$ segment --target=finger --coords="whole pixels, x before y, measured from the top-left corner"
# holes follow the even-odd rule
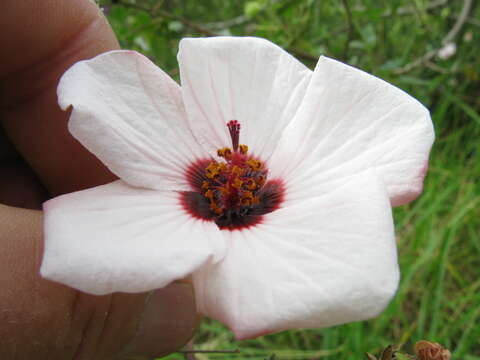
[[[161,353],[170,351],[189,339],[196,318],[194,300],[191,290],[186,291],[184,285],[173,285],[157,292],[157,296],[118,294],[108,296],[94,297],[39,278],[38,270],[41,254],[41,217],[40,213],[0,206],[0,240],[5,250],[0,255],[0,271],[3,289],[1,293],[0,332],[2,339],[0,347],[0,358],[47,358],[108,359],[126,351],[124,346],[140,355],[147,346],[149,352]],[[85,0],[5,0],[0,15],[0,38],[2,45],[0,52],[0,118],[11,140],[38,175],[51,194],[55,195],[104,183],[114,179],[104,166],[69,135],[66,128],[68,115],[57,109],[55,90],[58,79],[65,69],[77,61],[117,47],[117,43],[108,25],[92,2]],[[165,299],[165,307],[159,302],[151,299]],[[147,338],[153,339],[155,344],[149,347]]]
[[[37,174],[49,192],[55,195],[97,185],[111,181],[115,178],[98,160],[71,137],[67,130],[68,115],[60,110],[57,105],[56,90],[58,79],[65,70],[78,60],[92,57],[102,52],[118,48],[118,44],[109,26],[97,6],[90,0],[4,0],[0,14],[0,42],[2,46],[0,53],[0,118],[10,139]]]
[[[35,359],[39,360],[70,359],[128,359],[134,356],[159,356],[173,351],[187,342],[196,326],[195,304],[192,289],[188,284],[173,284],[152,294],[116,294],[98,297],[78,292],[59,284],[44,280],[37,276],[41,257],[42,216],[40,211],[20,209],[0,205],[0,241],[2,248],[0,255],[0,283],[2,287],[0,294],[1,309],[0,314],[0,359]]]
[[[25,208],[36,209],[40,209],[42,202],[47,199],[47,195],[34,173],[15,150],[8,140],[0,127],[0,203]]]

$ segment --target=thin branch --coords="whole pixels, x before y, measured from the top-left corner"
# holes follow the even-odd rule
[[[253,17],[249,17],[245,15],[241,15],[227,20],[218,22],[214,22],[203,24],[204,27],[210,30],[224,30],[234,26],[242,25],[250,22],[254,20],[257,16],[265,11],[268,7],[274,5],[282,0],[270,0],[267,4],[263,6],[257,14]]]
[[[207,23],[203,25],[206,28],[210,30],[222,30],[227,29],[234,26],[242,25],[249,22],[252,18],[248,17],[245,15],[241,15],[234,18],[229,19],[224,21],[218,22]]]
[[[437,7],[447,4],[448,0],[436,0],[438,1],[433,1],[429,3],[425,6],[425,10],[431,10]],[[405,15],[415,13],[416,11],[414,8],[405,6],[407,7],[400,7],[395,14],[398,15]],[[383,16],[387,16],[389,15],[385,15]]]
[[[150,8],[139,5],[135,3],[130,3],[124,0],[118,0],[118,4],[127,7],[132,8],[143,11],[155,16],[159,16],[168,19],[175,20],[180,22],[187,27],[207,36],[217,36],[219,35],[209,30],[198,24],[192,22],[184,17],[173,14],[161,9],[157,6]]]
[[[450,43],[458,34],[461,30],[465,23],[469,15],[472,5],[473,1],[471,0],[465,0],[464,3],[462,10],[457,20],[454,25],[444,39],[443,38],[442,44],[444,45]]]
[[[406,73],[419,66],[428,62],[436,56],[443,46],[452,42],[459,33],[465,24],[468,18],[472,5],[473,0],[464,0],[463,6],[461,12],[453,26],[447,34],[441,41],[442,47],[429,51],[419,58],[407,64],[403,67],[393,72],[396,74],[402,74]]]
[[[158,9],[157,11],[152,14],[154,14],[170,19],[175,20],[180,22],[184,25],[202,34],[209,36],[216,36],[220,35],[213,32],[198,24],[194,23],[187,19],[170,13],[163,10]]]
[[[415,9],[410,6],[404,6],[398,8],[395,13],[388,9],[383,12],[380,16],[383,17],[389,17],[393,15],[400,16],[410,15],[415,13]],[[429,11],[433,9],[447,4],[449,0],[437,0],[429,3],[425,6],[425,10]],[[347,32],[349,28],[348,25],[343,25],[336,29],[332,29],[332,33],[336,33],[335,34]],[[367,9],[363,6],[354,6],[353,10],[361,12]],[[480,22],[476,21],[469,17],[466,22],[475,25],[479,25]],[[363,26],[366,21],[362,20],[357,20],[356,22],[357,26]],[[458,15],[450,15],[449,17],[456,19],[458,18]]]
[[[192,29],[204,35],[209,36],[217,36],[219,35],[207,29],[203,26],[192,22],[180,16],[175,15],[168,12],[160,9],[156,7],[152,9],[139,5],[135,3],[131,3],[126,0],[118,0],[118,4],[128,8],[131,8],[149,13],[153,16],[157,16],[174,20],[179,21],[187,27]],[[287,48],[286,50],[301,59],[311,62],[316,62],[318,59],[318,57],[301,51],[296,49],[291,48]]]
[[[183,350],[177,352],[183,354],[185,360],[195,360],[197,359],[195,355],[196,354],[231,354],[240,353],[239,349],[229,350],[199,350],[193,349],[194,342],[192,338],[185,346]]]
[[[381,14],[382,17],[388,17],[392,15],[408,15],[417,13],[415,7],[409,6],[404,6],[400,7],[394,12],[388,9]],[[449,0],[435,0],[437,1],[432,1],[425,6],[425,10],[429,11],[433,9],[444,5],[448,3]],[[356,6],[353,10],[363,11],[365,10],[365,6]]]
[[[480,28],[480,21],[477,20],[470,17],[466,20],[467,23],[475,26],[479,26]]]
[[[195,353],[192,353],[193,349],[194,340],[192,338],[185,346],[183,350],[182,350],[178,352],[183,353],[184,360],[197,360]]]
[[[436,64],[430,61],[427,61],[425,64],[426,67],[429,68],[434,71],[442,74],[446,74],[452,72],[448,70],[447,70]]]
[[[225,354],[231,354],[240,353],[240,350],[238,349],[234,349],[236,350],[182,350],[178,351],[178,353],[189,354],[199,353],[203,353],[210,354],[208,353]]]

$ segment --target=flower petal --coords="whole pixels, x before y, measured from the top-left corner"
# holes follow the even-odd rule
[[[59,104],[64,109],[73,106],[69,124],[70,131],[84,146],[92,152],[117,175],[131,185],[156,189],[188,189],[184,174],[186,165],[198,156],[204,154],[195,142],[187,125],[180,87],[171,78],[142,55],[132,51],[113,51],[98,56],[90,60],[77,63],[64,74],[58,87]]]
[[[428,162],[429,152],[435,135],[428,110],[417,101],[401,90],[380,79],[352,67],[322,56],[318,63],[303,102],[295,118],[289,125],[285,131],[276,154],[272,159],[271,168],[284,177],[306,185],[310,179],[316,182],[328,182],[351,176],[366,170],[374,170],[385,183],[392,205],[400,205],[413,200],[421,193]],[[299,173],[303,173],[304,179],[297,178]]]
[[[290,55],[277,46],[264,39],[249,37],[216,37],[210,38],[183,39],[180,43],[178,58],[179,63],[183,95],[189,121],[195,137],[210,152],[222,147],[231,145],[226,125],[229,120],[238,120],[242,126],[240,142],[248,145],[254,154],[266,160],[271,154],[282,131],[293,117],[305,93],[312,72]]]
[[[177,193],[133,188],[120,181],[59,197],[44,203],[44,229],[45,247],[41,273],[45,277],[93,294],[105,294],[117,291],[132,292],[140,292],[162,287],[175,280],[185,277],[207,261],[215,262],[222,258],[225,247],[222,235],[215,224],[194,219],[186,214],[180,204]]]
[[[228,244],[227,254],[222,262],[205,266],[194,274],[194,282],[199,310],[205,314],[227,324],[241,340],[287,329],[323,327],[370,318],[382,311],[396,291],[399,278],[391,210],[384,186],[372,173],[367,172],[330,192],[275,211],[266,215],[263,223],[251,229],[232,232]]]

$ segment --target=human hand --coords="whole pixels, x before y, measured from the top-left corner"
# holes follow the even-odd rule
[[[0,295],[0,359],[127,359],[135,356],[154,357],[173,351],[183,345],[193,333],[197,322],[193,293],[190,285],[176,283],[150,294],[114,294],[106,296],[92,296],[40,278],[38,271],[42,252],[42,216],[39,210],[43,201],[51,197],[113,181],[115,177],[91,154],[69,135],[67,128],[68,115],[58,108],[56,96],[56,85],[61,74],[76,61],[92,57],[102,52],[118,48],[118,44],[110,28],[96,5],[88,0],[5,0],[0,15],[0,39],[2,46],[0,62],[0,132],[0,198],[0,240],[2,247],[0,254],[0,276],[2,288]]]

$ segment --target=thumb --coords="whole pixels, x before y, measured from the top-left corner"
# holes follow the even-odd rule
[[[38,211],[21,209],[0,205],[0,241],[2,248],[0,255],[0,283],[2,287],[0,294],[1,309],[0,314],[0,359],[74,359],[78,360],[95,359],[114,359],[151,358],[165,355],[176,350],[186,343],[193,334],[198,322],[193,291],[189,284],[175,283],[151,293],[135,294],[116,293],[104,296],[93,296],[41,278],[38,274],[42,253],[42,214]]]
[[[186,283],[176,282],[162,289],[157,290],[149,294],[135,336],[120,355],[139,357],[153,358],[163,356],[177,350],[187,343],[193,335],[198,325],[200,319],[195,310],[194,294],[191,284]]]

